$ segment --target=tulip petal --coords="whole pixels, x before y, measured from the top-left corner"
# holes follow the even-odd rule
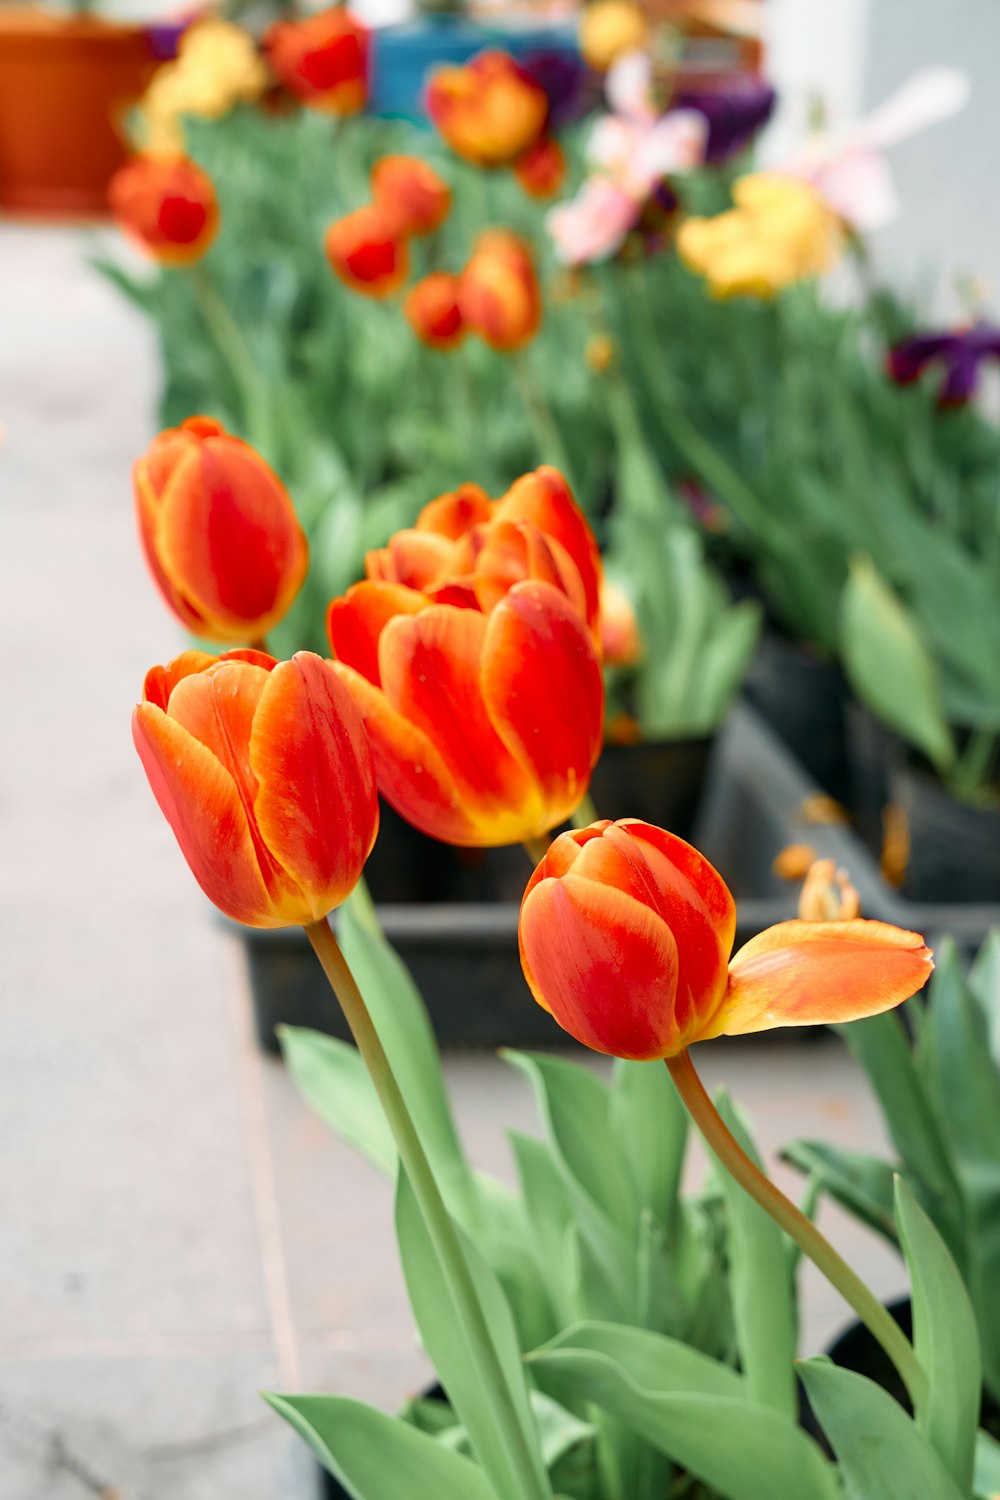
[[[132,724],[134,741],[154,794],[199,885],[211,901],[231,918],[252,926],[267,927],[283,924],[274,921],[272,903],[259,867],[244,807],[235,781],[213,753],[153,703],[143,703],[134,710]]]
[[[880,1013],[896,1006],[923,987],[933,967],[932,955],[919,935],[880,922],[860,920],[813,923],[790,921],[773,926],[747,943],[731,961],[728,993],[708,1028],[699,1034],[698,1041],[721,1034],[743,1034],[785,1026],[840,1023]]]
[[[484,523],[490,519],[491,503],[485,491],[475,483],[465,483],[454,492],[441,495],[424,506],[415,522],[417,530],[434,532],[455,541],[476,525]]]
[[[559,879],[543,879],[528,892],[522,905],[519,932],[522,967],[533,995],[567,1032],[592,1050],[624,1058],[649,1059],[674,1055],[686,1044],[673,1019],[678,967],[677,945],[668,925],[652,911],[625,893],[570,873]]]
[[[366,556],[366,575],[369,580],[403,585],[411,589],[424,590],[431,586],[448,568],[453,546],[448,539],[426,530],[405,529],[395,533],[386,547],[368,552]]]
[[[202,440],[176,468],[162,495],[159,537],[159,560],[171,580],[211,622],[214,635],[225,629],[235,639],[246,639],[248,621],[270,622],[281,617],[300,587],[309,561],[306,546],[289,499],[278,479],[250,447],[229,436]]]
[[[481,675],[488,622],[480,613],[437,604],[412,617],[395,617],[383,630],[379,650],[380,677],[388,702],[434,744],[447,768],[464,811],[480,831],[475,842],[490,845],[517,842],[545,831],[544,812],[537,784],[510,751],[491,720],[484,698]],[[491,632],[496,615],[488,623]],[[579,621],[578,631],[587,634]]]
[[[604,696],[602,674],[593,639],[581,615],[564,595],[549,584],[531,581],[516,584],[488,618],[482,660],[482,693],[491,718],[507,746],[540,786],[546,802],[546,831],[568,817],[583,798],[602,745]]]
[[[379,682],[378,645],[381,632],[389,620],[399,614],[413,614],[424,608],[427,602],[425,596],[400,584],[366,581],[350,587],[344,596],[331,601],[327,614],[327,632],[333,655],[377,686]]]
[[[551,466],[542,466],[533,473],[522,476],[495,506],[494,520],[528,521],[560,544],[576,564],[585,593],[587,621],[593,628],[599,616],[599,595],[602,570],[599,551],[589,524],[577,505],[563,476]]]
[[[254,807],[259,830],[270,851],[301,888],[310,920],[321,919],[350,893],[373,846],[379,823],[374,763],[361,718],[350,694],[329,662],[310,652],[299,652],[289,661],[280,663],[265,680],[249,738],[249,760],[259,786]]]

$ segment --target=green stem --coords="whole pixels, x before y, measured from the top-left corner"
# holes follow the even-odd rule
[[[582,828],[600,820],[600,816],[589,793],[583,797],[574,813],[572,821],[574,828]]]
[[[963,798],[970,798],[987,782],[996,753],[997,745],[997,734],[993,729],[980,727],[971,733],[966,747],[952,773],[951,784],[956,795]]]
[[[550,1500],[544,1488],[540,1488],[535,1467],[463,1251],[407,1107],[360,992],[327,920],[304,925],[305,931],[340,1004],[360,1054],[371,1077],[399,1152],[400,1159],[414,1192],[465,1337],[469,1353],[492,1406],[516,1489],[527,1500]]]
[[[817,1266],[851,1306],[895,1365],[917,1410],[922,1408],[927,1379],[909,1341],[884,1307],[816,1227],[752,1162],[724,1124],[697,1073],[686,1049],[674,1057],[666,1058],[666,1065],[688,1111],[717,1160]]]
[[[550,839],[544,835],[537,838],[523,840],[522,844],[533,868],[537,866],[545,856],[550,846]]]
[[[514,353],[511,358],[519,391],[533,431],[539,462],[553,465],[564,476],[575,496],[579,493],[574,478],[568,454],[556,421],[530,366],[528,357],[523,353]]]
[[[229,372],[243,405],[242,415],[247,438],[271,464],[276,461],[274,424],[272,418],[271,395],[245,336],[200,262],[189,271],[189,279],[204,323]]]

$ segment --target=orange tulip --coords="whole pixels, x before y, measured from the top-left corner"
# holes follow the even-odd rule
[[[278,927],[318,921],[343,901],[357,883],[378,831],[378,805],[372,756],[358,712],[331,663],[305,651],[280,664],[261,652],[239,651],[216,657],[192,650],[147,674],[142,702],[133,712],[133,738],[154,794],[200,887],[226,915],[254,927]]]
[[[622,588],[606,578],[602,585],[600,603],[602,654],[606,665],[628,667],[636,665],[643,656],[643,643],[634,609],[630,599]]]
[[[194,417],[159,434],[133,468],[133,483],[141,540],[150,570],[168,606],[192,633],[223,642],[253,641],[262,638],[287,612],[302,585],[308,568],[308,546],[283,483],[251,446],[227,433],[212,417]]]
[[[404,306],[404,312],[416,336],[429,347],[440,350],[454,349],[462,340],[466,332],[458,297],[459,279],[445,272],[435,272],[426,276],[414,285],[408,294]]]
[[[400,235],[394,220],[377,204],[369,204],[358,209],[330,225],[325,236],[325,251],[333,271],[351,289],[364,295],[379,299],[389,296],[397,291],[406,279],[409,259],[406,238]]]
[[[517,159],[514,169],[518,181],[525,192],[531,197],[538,199],[546,199],[555,195],[563,185],[566,173],[566,159],[561,145],[553,136],[542,136],[535,142]]]
[[[511,164],[543,133],[548,114],[548,98],[542,86],[507,53],[500,51],[485,51],[463,66],[442,66],[433,73],[427,87],[426,102],[430,118],[454,153],[481,167],[493,168]]]
[[[541,324],[541,294],[530,249],[516,236],[507,230],[492,230],[481,236],[473,255],[461,276],[460,301],[463,318],[470,330],[476,333],[491,347],[500,352],[512,352],[524,346],[535,336]]]
[[[203,170],[183,155],[140,155],[132,158],[114,174],[108,189],[108,202],[113,217],[121,230],[132,242],[163,265],[176,266],[192,264],[203,256],[217,235],[219,227],[219,210],[213,183]]]
[[[735,930],[735,903],[720,875],[693,847],[671,834],[634,819],[605,821],[558,836],[531,877],[522,902],[519,931],[522,966],[534,998],[577,1040],[596,1051],[629,1059],[672,1059],[696,1041],[787,1026],[844,1022],[893,1008],[922,987],[933,965],[921,936],[875,921],[783,922],[754,937],[730,960]]]
[[[387,548],[368,555],[368,578],[331,603],[327,623],[335,664],[359,707],[373,745],[380,787],[389,802],[421,831],[454,845],[493,846],[537,837],[566,819],[584,796],[600,749],[603,721],[603,684],[597,648],[585,618],[586,590],[569,551],[529,521],[499,515],[509,497],[493,507],[482,493],[469,486],[464,494],[434,502],[443,529],[417,528],[394,536]],[[494,518],[447,535],[448,522],[483,514],[483,505]]]
[[[301,103],[319,111],[341,115],[358,113],[367,101],[369,32],[345,7],[338,6],[300,20],[274,22],[265,35],[263,49],[275,76]]]
[[[429,164],[417,157],[399,154],[383,156],[375,164],[370,175],[374,201],[395,224],[399,233],[405,235],[423,235],[433,232],[444,222],[451,208],[451,193],[449,187]]]

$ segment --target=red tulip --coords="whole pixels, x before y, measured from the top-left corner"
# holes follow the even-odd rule
[[[520,185],[529,196],[538,199],[546,199],[555,195],[562,187],[566,174],[566,160],[561,145],[553,136],[542,136],[527,149],[516,161],[514,171]]]
[[[537,837],[566,819],[583,798],[600,749],[603,723],[603,684],[595,638],[586,621],[586,589],[570,550],[526,519],[502,514],[509,497],[494,506],[472,486],[432,504],[439,530],[425,525],[396,535],[385,549],[368,555],[368,578],[331,603],[327,624],[336,664],[361,712],[373,746],[381,791],[397,810],[423,832],[457,845],[490,846]],[[492,519],[472,522],[485,508]]]
[[[353,114],[363,109],[367,99],[369,32],[345,7],[338,6],[300,20],[280,20],[273,23],[264,37],[263,50],[277,79],[304,104],[319,111],[343,115]]]
[[[375,204],[368,204],[329,225],[325,240],[325,252],[334,272],[351,290],[379,299],[394,294],[404,282],[408,273],[408,249],[405,237],[400,235],[394,220]]]
[[[533,874],[522,901],[519,930],[522,967],[534,998],[577,1040],[596,1051],[630,1059],[672,1058],[696,1041],[787,1026],[843,1022],[891,1009],[921,988],[932,969],[931,955],[920,936],[876,921],[783,922],[754,937],[730,960],[735,930],[735,903],[721,876],[693,847],[671,834],[634,819],[605,821],[558,836]]]
[[[509,55],[501,51],[485,51],[463,66],[442,66],[432,74],[426,96],[428,114],[454,153],[482,167],[492,168],[511,164],[543,133],[548,114],[548,98],[542,86]]]
[[[332,664],[307,651],[279,664],[262,652],[240,651],[216,657],[193,651],[147,673],[142,703],[133,712],[133,739],[158,802],[202,891],[228,916],[254,927],[278,927],[318,921],[343,901],[357,883],[378,831],[378,805],[372,756],[358,712]]]
[[[400,234],[423,235],[433,232],[444,222],[451,208],[451,192],[447,185],[430,165],[418,157],[396,154],[381,157],[374,165],[371,175],[373,200],[396,225]]]
[[[423,278],[412,287],[405,300],[404,312],[416,336],[429,347],[440,350],[455,349],[465,336],[465,328],[459,303],[459,280],[446,272],[433,272]]]
[[[512,352],[524,346],[536,335],[541,323],[541,294],[530,249],[518,237],[506,230],[492,230],[483,235],[461,277],[459,298],[463,318],[468,327],[493,348],[501,352]]]
[[[254,449],[209,417],[192,417],[177,428],[161,432],[133,468],[133,483],[141,538],[147,562],[168,606],[192,633],[223,642],[243,642],[261,639],[287,612],[302,585],[308,568],[308,547],[290,499],[280,480]]]
[[[203,170],[184,156],[140,154],[131,159],[114,174],[108,189],[108,200],[111,213],[122,232],[145,252],[165,266],[191,265],[203,256],[217,235],[219,227],[219,210],[213,183]]]

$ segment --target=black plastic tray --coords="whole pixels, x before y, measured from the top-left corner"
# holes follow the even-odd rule
[[[886,886],[868,849],[848,826],[810,821],[806,810],[819,791],[782,741],[751,706],[737,705],[714,749],[704,798],[692,840],[721,871],[737,899],[737,946],[770,925],[795,916],[798,887],[782,882],[772,871],[773,858],[786,844],[803,841],[847,870],[860,895],[863,914],[924,934],[931,943],[950,933],[966,953],[973,952],[1000,917],[1000,904],[935,904],[910,902]],[[531,997],[521,973],[517,949],[517,903],[380,905],[379,917],[387,937],[405,961],[428,1005],[440,1043],[450,1047],[540,1046],[565,1044],[565,1035]],[[346,1037],[346,1026],[308,943],[299,929],[263,930],[243,928],[258,1038],[263,1049],[278,1051],[275,1028],[282,1024],[301,1025]]]

